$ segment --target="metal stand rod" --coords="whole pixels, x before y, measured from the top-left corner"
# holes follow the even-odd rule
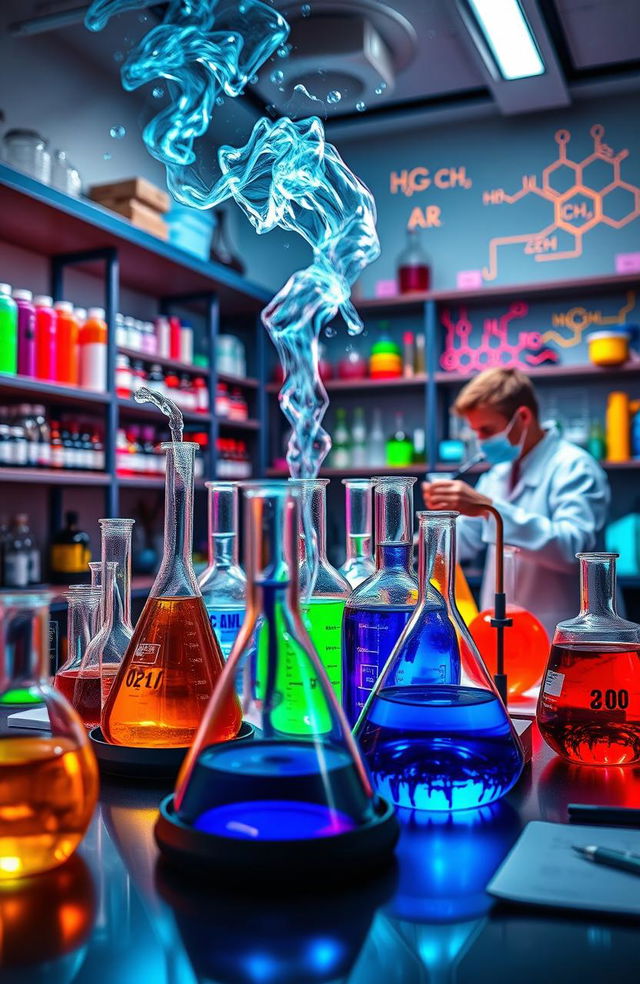
[[[508,689],[504,661],[504,629],[512,625],[512,620],[506,616],[506,596],[504,590],[504,526],[502,516],[494,506],[487,506],[486,510],[494,517],[496,524],[496,538],[495,557],[496,571],[494,605],[494,615],[489,622],[497,630],[497,671],[494,676],[495,687],[506,707]]]

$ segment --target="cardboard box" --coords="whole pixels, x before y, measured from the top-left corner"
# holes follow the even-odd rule
[[[89,197],[93,200],[104,205],[106,201],[135,199],[158,213],[166,213],[170,207],[170,198],[168,193],[157,187],[144,178],[136,177],[115,182],[92,186],[89,191]]]
[[[141,203],[135,199],[123,200],[112,199],[99,202],[102,206],[125,217],[135,226],[163,240],[168,240],[168,226],[158,212]]]

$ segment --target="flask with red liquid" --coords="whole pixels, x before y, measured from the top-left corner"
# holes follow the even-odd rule
[[[580,612],[576,617],[559,623],[556,629],[538,702],[537,717],[540,733],[552,749],[571,762],[589,765],[621,766],[638,764],[640,757],[640,625],[621,618],[616,611],[616,582],[615,563],[618,555],[611,553],[585,553],[577,555],[580,562]]]
[[[398,286],[400,294],[427,291],[430,285],[430,268],[427,256],[420,243],[417,229],[407,231],[407,243],[404,250],[400,254],[397,261]]]

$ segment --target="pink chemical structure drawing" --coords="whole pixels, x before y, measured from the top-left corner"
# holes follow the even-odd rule
[[[442,310],[441,321],[445,329],[444,349],[440,359],[440,366],[445,371],[467,374],[493,367],[528,369],[546,363],[557,363],[559,354],[544,344],[541,333],[536,331],[520,331],[512,343],[509,339],[510,322],[523,318],[528,312],[528,305],[521,301],[512,303],[504,315],[484,318],[480,342],[474,346],[471,339],[473,327],[466,308],[460,307],[456,320],[449,309]]]

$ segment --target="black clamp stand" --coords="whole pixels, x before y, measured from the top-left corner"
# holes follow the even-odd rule
[[[502,516],[494,506],[486,506],[486,510],[494,517],[496,524],[496,536],[495,557],[496,573],[494,603],[494,614],[489,623],[497,630],[497,671],[494,676],[495,687],[506,707],[508,689],[504,661],[504,630],[512,625],[512,619],[506,616],[506,596],[504,590],[504,526]]]

